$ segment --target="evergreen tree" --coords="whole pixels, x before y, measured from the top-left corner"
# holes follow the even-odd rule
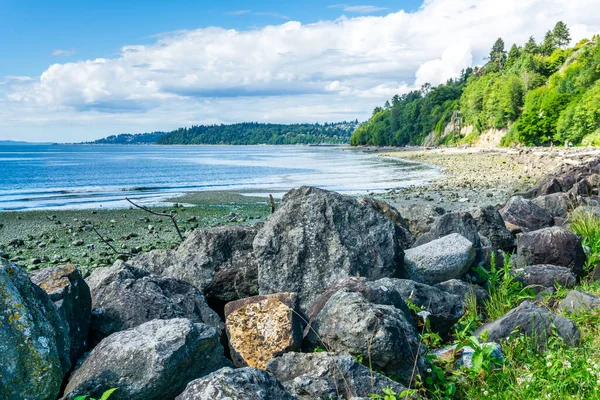
[[[540,52],[544,55],[548,56],[552,54],[556,48],[556,39],[552,31],[547,31],[545,35],[544,40],[540,46]]]
[[[556,46],[563,48],[569,45],[571,41],[571,38],[569,30],[567,26],[564,22],[560,21],[556,23],[556,24],[552,33],[554,37]]]
[[[507,66],[509,67],[513,65],[520,56],[521,52],[521,49],[515,44],[514,43],[508,53],[507,62]]]
[[[490,52],[489,58],[489,62],[492,67],[492,71],[499,71],[503,68],[505,64],[507,59],[507,55],[505,49],[505,44],[502,38],[498,38],[494,44]]]
[[[527,54],[531,54],[531,55],[539,53],[539,49],[534,37],[532,36],[531,35],[528,41],[525,45],[524,48],[524,52]]]

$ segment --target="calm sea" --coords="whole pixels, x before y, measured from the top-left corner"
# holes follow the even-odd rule
[[[335,147],[283,146],[102,146],[68,145],[1,145],[0,150],[0,210],[64,209],[69,208],[113,208],[127,206],[124,197],[130,197],[147,204],[153,204],[176,194],[193,191],[224,190],[243,193],[280,195],[291,188],[303,185],[310,185],[350,194],[362,194],[424,183],[440,175],[438,169],[425,165],[394,159],[380,157],[357,150]]]

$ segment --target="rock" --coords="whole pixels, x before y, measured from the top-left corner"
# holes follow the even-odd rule
[[[299,400],[328,399],[341,399],[361,396],[366,397],[374,393],[380,394],[384,388],[390,388],[399,394],[407,389],[400,384],[376,372],[371,371],[366,367],[360,364],[352,357],[348,355],[336,355],[322,352],[320,353],[287,353],[273,360],[268,364],[267,369],[288,391],[297,396]]]
[[[372,197],[363,197],[358,199],[359,204],[369,207],[390,219],[397,227],[398,232],[397,233],[403,249],[411,247],[416,239],[410,231],[408,223],[402,216],[398,210],[384,201],[375,199]]]
[[[573,187],[569,190],[569,194],[573,195],[574,196],[591,196],[592,194],[592,187],[589,182],[585,179],[581,179],[573,185]]]
[[[566,217],[571,207],[570,202],[570,198],[568,194],[564,193],[554,193],[543,196],[537,197],[532,200],[533,203],[550,213],[554,217]]]
[[[223,226],[214,228],[195,230],[179,247],[176,251],[156,250],[136,257],[130,260],[130,264],[155,274],[178,279],[188,282],[203,292],[207,298],[212,298],[224,301],[230,301],[258,294],[257,267],[252,251],[252,243],[257,231],[255,227],[239,226]]]
[[[555,314],[535,305],[528,301],[524,301],[521,305],[494,321],[486,324],[477,329],[473,335],[478,336],[487,331],[489,341],[498,341],[512,336],[514,330],[518,334],[522,334],[531,336],[541,341],[540,345],[544,344],[554,328],[558,335],[568,344],[572,346],[576,345],[580,337],[580,333],[573,321],[561,316]]]
[[[70,346],[69,339],[69,328],[46,293],[32,282],[24,271],[4,259],[0,259],[0,332],[0,398],[8,400],[17,400],[25,398],[44,400],[54,400],[58,397],[63,379],[71,365],[69,359]]]
[[[517,247],[516,266],[520,268],[531,265],[550,264],[548,265],[562,266],[571,269],[576,276],[582,276],[586,257],[580,239],[574,234],[562,228],[556,227],[550,227],[519,235],[517,239]]]
[[[300,310],[305,311],[331,285],[341,279],[351,276],[362,276],[373,279],[397,275],[402,266],[403,253],[396,236],[396,225],[383,215],[347,196],[311,187],[304,187],[287,192],[277,210],[258,233],[254,241],[254,249],[259,267],[259,288],[261,294],[291,291],[298,293]]]
[[[225,367],[202,378],[193,381],[189,383],[185,391],[176,398],[176,400],[200,400],[204,399],[217,400],[235,400],[239,399],[250,400],[294,400],[296,397],[287,392],[280,383],[265,371],[249,367],[236,369]]]
[[[429,231],[435,220],[445,213],[444,209],[437,206],[421,204],[412,204],[408,205],[398,205],[397,209],[406,220],[410,231],[417,237]]]
[[[87,349],[91,317],[91,294],[88,286],[78,271],[71,263],[67,265],[44,269],[30,274],[30,279],[37,285],[47,293],[56,306],[60,315],[67,324],[69,328],[70,348],[70,361],[73,366]]]
[[[165,320],[153,320],[128,330],[116,333],[102,340],[90,353],[79,367],[73,372],[65,389],[65,399],[71,400],[80,395],[89,395],[97,399],[107,388],[117,388],[110,400],[122,400],[172,399],[183,391],[189,382],[230,364],[223,354],[223,348],[219,341],[220,334],[214,327],[180,318]]]
[[[407,303],[411,303],[429,313],[428,317],[431,329],[444,337],[450,332],[453,325],[461,318],[464,313],[464,298],[455,295],[436,287],[409,280],[401,279],[391,279],[388,278],[375,281],[379,284],[387,287],[391,290],[397,291]]]
[[[531,201],[519,196],[513,196],[500,211],[501,215],[506,222],[519,228],[520,231],[524,232],[528,232],[547,227],[552,226],[554,222],[552,215],[548,212],[541,208]],[[510,225],[506,225],[508,229],[511,230]]]
[[[434,287],[463,299],[463,306],[465,303],[464,299],[466,299],[468,295],[472,293],[475,294],[478,306],[482,306],[484,302],[489,297],[488,292],[481,287],[477,285],[470,284],[470,283],[455,279],[450,280],[446,281],[434,285]]]
[[[370,303],[382,305],[391,305],[403,311],[408,315],[410,312],[402,296],[397,291],[386,286],[378,281],[368,281],[364,278],[351,277],[342,280],[329,287],[323,295],[316,301],[312,305],[306,314],[309,321],[318,315],[325,305],[334,294],[338,292],[356,292],[361,294]]]
[[[286,352],[299,350],[301,347],[304,327],[301,319],[296,311],[297,305],[297,295],[293,293],[279,293],[275,294],[247,298],[228,303],[225,307],[226,328],[233,361],[235,366],[249,366],[260,369],[265,369],[268,362],[272,359]]]
[[[171,278],[157,276],[122,262],[118,260],[112,267],[95,269],[88,280],[92,296],[92,316],[91,333],[93,341],[97,342],[114,333],[135,327],[145,322],[155,319],[188,318],[194,322],[202,322],[222,330],[223,325],[217,314],[208,307],[203,296],[197,288],[183,281]]]
[[[423,245],[406,250],[404,263],[406,277],[422,283],[433,284],[452,279],[459,279],[469,270],[475,259],[476,251],[471,241],[456,232],[447,236],[434,240]]]
[[[489,239],[491,243],[495,248],[500,249],[506,252],[510,252],[514,251],[515,245],[515,240],[512,234],[506,227],[502,217],[495,207],[491,206],[487,206],[471,210],[470,212],[476,222],[477,231],[482,235]]]
[[[84,245],[84,241],[79,239],[80,240],[76,240],[72,242],[73,247],[74,246],[78,246],[76,247],[82,246]]]
[[[553,176],[549,176],[545,178],[545,180],[541,183],[540,188],[540,194],[543,195],[548,195],[558,193],[563,191],[562,187],[559,181]]]
[[[469,240],[475,247],[479,247],[479,238],[477,224],[475,220],[470,213],[462,211],[457,211],[445,214],[439,217],[434,223],[429,231],[418,238],[414,244],[415,247],[423,245],[430,242],[452,234],[459,234]]]
[[[587,293],[576,290],[571,290],[567,295],[561,302],[559,305],[559,309],[569,312],[579,312],[584,311],[588,312],[600,308],[600,298]]]
[[[418,356],[417,368],[424,371],[425,359],[419,351],[420,336],[411,316],[403,311],[392,306],[374,304],[367,301],[362,294],[355,292],[345,292],[341,291],[336,293],[330,298],[322,309],[313,319],[309,321],[310,327],[307,331],[304,344],[308,350],[325,349],[332,352],[349,354],[361,357],[365,360],[370,360],[373,369],[383,371],[389,374],[393,374],[402,382],[408,385],[415,363],[415,356]]]
[[[576,283],[576,278],[571,269],[564,267],[549,265],[534,265],[521,268],[517,268],[510,272],[515,275],[515,280],[521,282],[523,286],[532,288],[537,294],[548,288],[554,288],[557,283],[562,286],[568,288],[572,288]]]

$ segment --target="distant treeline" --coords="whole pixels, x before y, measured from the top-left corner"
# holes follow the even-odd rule
[[[169,132],[160,132],[133,134],[125,134],[115,135],[88,143],[93,144],[157,144],[161,145],[218,144],[245,145],[270,144],[344,144],[349,143],[352,134],[359,124],[358,120],[348,122],[346,121],[336,123],[294,124],[244,123],[225,125],[198,125],[187,128],[182,128]]]

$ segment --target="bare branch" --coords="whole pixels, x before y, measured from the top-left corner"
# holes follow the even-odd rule
[[[134,254],[127,252],[121,252],[115,249],[115,247],[106,239],[101,235],[95,227],[96,226],[91,225],[91,228],[97,235],[101,240],[103,242],[113,250],[116,254],[130,256],[134,256]]]
[[[151,214],[162,217],[166,217],[170,218],[174,225],[180,239],[183,243],[184,239],[183,236],[178,226],[174,215],[173,214],[169,214],[156,212],[144,206],[138,205],[128,198],[126,198],[127,201],[134,206]]]

